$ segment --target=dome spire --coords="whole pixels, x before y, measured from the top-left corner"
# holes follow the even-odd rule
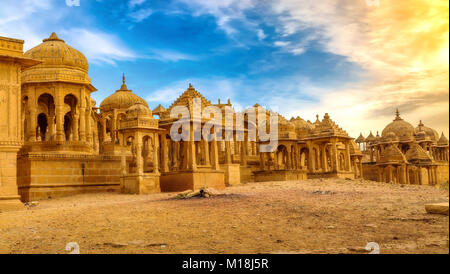
[[[49,38],[43,39],[43,42],[50,41],[59,41],[64,42],[64,40],[60,39],[55,32],[52,32]]]
[[[125,83],[125,74],[123,73],[122,79],[122,83],[121,88],[117,91],[129,91]]]
[[[400,114],[398,108],[396,110],[396,119],[395,117],[394,121],[402,120],[402,117],[401,119]]]

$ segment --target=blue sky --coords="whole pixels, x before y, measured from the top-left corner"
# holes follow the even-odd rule
[[[215,103],[219,99],[226,101],[229,97],[237,109],[258,103],[278,111],[287,118],[299,115],[305,119],[314,120],[316,114],[330,113],[332,119],[353,135],[361,131],[367,135],[370,129],[379,130],[392,119],[396,106],[416,126],[420,117],[433,126],[448,133],[448,120],[438,121],[433,116],[448,113],[448,106],[432,116],[405,103],[405,97],[394,94],[394,101],[385,101],[379,96],[380,92],[392,88],[384,86],[374,88],[374,84],[380,79],[380,72],[388,72],[382,81],[399,81],[401,74],[394,79],[384,79],[393,73],[395,66],[381,67],[370,46],[362,43],[373,30],[367,29],[367,19],[373,14],[373,7],[367,7],[364,1],[337,1],[327,0],[312,6],[312,1],[296,0],[265,1],[245,0],[130,0],[126,1],[110,0],[80,0],[80,6],[68,6],[65,0],[17,1],[1,0],[0,17],[0,35],[24,39],[26,50],[36,45],[54,31],[70,45],[84,53],[90,64],[89,73],[93,85],[99,90],[92,95],[99,105],[102,100],[120,87],[122,73],[125,73],[128,87],[148,101],[151,107],[161,104],[166,107],[182,93],[190,83],[208,99]],[[433,103],[446,99],[448,105],[448,86],[444,86]],[[370,118],[374,120],[370,126],[366,121]]]

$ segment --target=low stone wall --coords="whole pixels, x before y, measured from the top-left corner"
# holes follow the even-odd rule
[[[335,172],[337,171],[332,171],[330,172],[319,172],[307,173],[307,177],[311,179],[322,178],[334,178],[351,179],[355,179],[355,175],[354,172],[345,171],[341,171]]]
[[[378,168],[376,164],[374,163],[364,163],[362,164],[363,170],[363,178],[366,180],[378,181],[379,180],[378,175]]]
[[[223,171],[209,171],[200,170],[196,171],[183,171],[162,173],[160,179],[161,192],[172,192],[188,190],[196,190],[202,188],[209,187],[219,189],[225,189],[225,176]]]
[[[449,167],[448,163],[438,163],[437,170],[436,169],[437,184],[439,184],[450,181],[449,180]]]
[[[94,155],[78,155],[56,154],[28,154],[19,156],[17,162],[17,176],[19,193],[23,202],[84,193],[107,191],[115,192],[120,191],[120,178],[121,172],[120,161],[120,157],[110,157]]]
[[[157,193],[161,192],[160,185],[160,175],[151,173],[145,173],[140,175],[136,174],[132,174],[126,175],[123,178],[122,192],[128,194],[144,194]]]
[[[271,170],[267,171],[255,171],[253,172],[255,177],[255,182],[276,181],[290,181],[305,180],[307,179],[307,175],[306,171],[300,170]]]

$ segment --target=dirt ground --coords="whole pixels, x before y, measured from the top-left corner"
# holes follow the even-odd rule
[[[81,253],[369,253],[364,249],[369,242],[377,242],[381,253],[449,253],[449,216],[426,214],[424,204],[431,202],[449,202],[449,190],[425,186],[409,185],[405,186],[357,180],[317,179],[297,182],[277,182],[251,183],[227,188],[221,196],[180,200],[173,199],[174,192],[140,196],[111,193],[87,194],[42,201],[26,210],[0,213],[0,253],[68,253],[65,248],[68,242],[77,242]]]

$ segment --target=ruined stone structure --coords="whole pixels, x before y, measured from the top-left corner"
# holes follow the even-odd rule
[[[448,181],[449,177],[449,142],[442,132],[441,137],[434,129],[427,127],[420,121],[418,126],[415,128],[409,123],[401,118],[398,110],[397,110],[395,119],[383,129],[381,136],[373,136],[372,131],[365,139],[361,134],[356,140],[364,154],[363,173],[365,178],[378,181],[405,184],[426,184],[433,185]]]
[[[191,85],[167,108],[160,105],[151,111],[146,101],[127,88],[124,74],[121,87],[101,102],[98,108],[90,95],[97,90],[92,86],[88,73],[89,65],[83,54],[52,33],[49,38],[22,55],[22,41],[6,38],[0,38],[0,206],[5,204],[20,205],[19,198],[22,202],[80,193],[103,191],[143,194],[164,191],[178,191],[207,187],[222,188],[243,182],[277,180],[298,180],[321,177],[360,178],[364,175],[362,164],[363,154],[355,141],[326,114],[312,123],[299,117],[288,120],[282,116],[255,104],[256,120],[252,121],[248,110],[237,112],[233,110],[231,102],[213,104],[205,98]],[[448,142],[445,137],[430,139],[431,131],[422,125],[422,129],[417,130],[418,146],[402,147],[377,142],[359,138],[355,140],[374,156],[380,154],[380,158],[373,162],[381,169],[399,173],[413,161],[415,167],[430,170],[429,176],[437,177],[436,161],[448,161]],[[266,122],[273,116],[278,118],[277,146],[266,152],[261,152],[259,117],[267,117]],[[171,130],[176,126],[189,129],[189,139],[174,140]],[[213,116],[203,116],[201,111],[213,106],[222,111],[222,123]],[[212,139],[193,138],[206,125],[212,125],[209,135]],[[172,110],[182,107],[188,110],[188,117],[171,117]],[[232,121],[230,126],[225,118],[230,108]],[[236,128],[239,119],[242,119],[243,128]],[[383,133],[383,137],[393,138],[389,132]],[[235,129],[231,134],[225,130],[230,127]],[[264,126],[269,132],[271,123]],[[431,162],[426,156],[433,153]],[[249,138],[255,131],[256,139]]]

